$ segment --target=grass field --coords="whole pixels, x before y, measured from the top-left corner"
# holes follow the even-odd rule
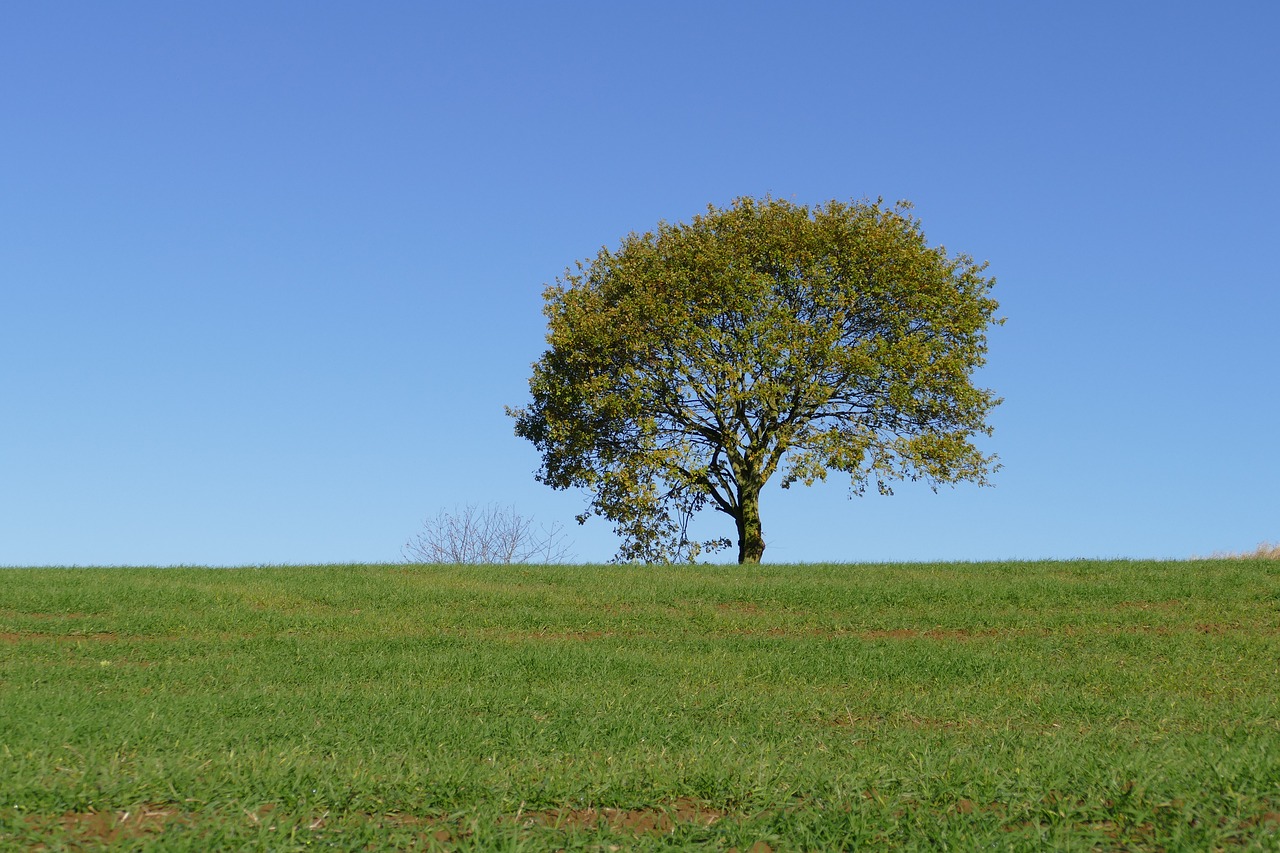
[[[243,850],[481,849],[485,850],[798,849],[1280,849],[1280,561],[1207,560],[1191,562],[1104,562],[679,568],[344,566],[231,569],[17,569],[0,571],[0,849]]]

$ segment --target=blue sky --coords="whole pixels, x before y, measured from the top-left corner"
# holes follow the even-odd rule
[[[571,263],[661,220],[678,221],[742,195],[770,194],[804,203],[865,198],[911,199],[931,241],[990,261],[1007,325],[993,332],[981,382],[1004,395],[989,445],[1004,461],[993,488],[901,488],[893,498],[848,498],[844,482],[764,495],[766,561],[1183,557],[1280,540],[1278,292],[1280,8],[1271,3],[247,3],[5,3],[0,18],[0,564],[242,564],[395,560],[424,517],[454,505],[497,501],[568,530],[578,560],[608,560],[615,546],[606,522],[572,523],[586,498],[537,484],[535,449],[515,437],[502,406],[524,402],[530,363],[543,351],[542,287]],[[707,533],[729,535],[728,518],[708,516]]]

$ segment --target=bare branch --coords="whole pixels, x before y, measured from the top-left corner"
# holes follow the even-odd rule
[[[514,507],[504,507],[495,503],[482,507],[471,504],[451,510],[442,510],[424,522],[423,529],[403,546],[402,553],[407,562],[457,565],[468,564],[559,563],[571,558],[563,527],[555,522],[549,527],[537,526],[532,518],[519,514]]]

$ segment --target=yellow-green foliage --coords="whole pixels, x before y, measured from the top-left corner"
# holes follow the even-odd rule
[[[825,479],[830,470],[844,473],[857,494],[872,484],[887,494],[894,479],[922,479],[932,484],[987,480],[996,460],[976,447],[974,437],[990,433],[986,418],[999,399],[971,383],[973,371],[985,361],[987,327],[997,321],[986,265],[928,244],[907,203],[831,202],[812,208],[781,200],[741,198],[725,209],[711,208],[687,224],[660,223],[655,231],[627,236],[617,250],[602,249],[593,260],[579,263],[545,292],[549,348],[533,369],[530,405],[513,410],[517,434],[532,441],[543,455],[539,479],[555,488],[583,487],[594,495],[588,513],[611,519],[623,541],[620,558],[657,562],[692,556],[712,543],[690,543],[684,534],[687,517],[706,506],[727,514],[735,521],[740,562],[759,562],[765,547],[758,504],[761,488],[780,470],[784,486]]]

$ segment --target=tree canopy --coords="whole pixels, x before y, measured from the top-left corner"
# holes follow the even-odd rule
[[[730,541],[691,542],[687,534],[689,517],[708,507],[734,519],[739,563],[759,563],[765,549],[760,513],[760,490],[779,471],[782,487],[824,480],[832,470],[848,474],[854,495],[873,484],[887,495],[894,479],[926,480],[931,486],[962,481],[986,482],[997,461],[973,443],[991,432],[986,416],[1001,401],[971,380],[986,358],[986,332],[997,309],[985,263],[929,245],[907,202],[830,202],[811,208],[783,200],[742,198],[681,224],[660,223],[654,231],[626,236],[616,250],[602,248],[593,260],[579,262],[544,291],[549,347],[533,367],[530,404],[510,410],[517,435],[530,440],[543,456],[537,479],[557,489],[583,488],[593,495],[579,522],[595,514],[612,521],[622,543],[618,559],[661,563],[691,558]]]

